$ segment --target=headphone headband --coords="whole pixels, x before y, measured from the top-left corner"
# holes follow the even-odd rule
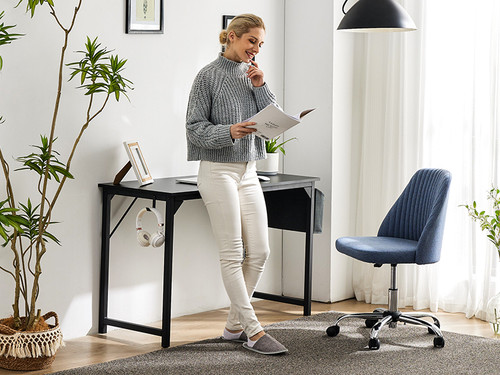
[[[142,227],[142,218],[146,212],[150,212],[154,213],[157,219],[158,226],[160,227],[160,231],[163,232],[164,228],[164,222],[161,214],[160,211],[155,208],[146,207],[142,209],[141,209],[137,215],[136,220],[136,229],[141,231]]]
[[[153,247],[158,247],[164,244],[165,240],[164,229],[164,222],[161,213],[157,209],[153,208],[145,207],[139,211],[136,218],[136,222],[137,240],[141,246],[146,247],[150,245]],[[157,221],[159,229],[152,235],[146,231],[142,227],[142,216],[147,212],[151,212],[155,214]]]

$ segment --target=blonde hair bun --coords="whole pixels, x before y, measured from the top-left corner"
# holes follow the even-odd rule
[[[220,33],[219,38],[221,44],[225,45],[229,43],[228,35],[232,30],[238,38],[243,34],[248,33],[250,29],[255,28],[261,28],[265,30],[265,26],[263,20],[259,17],[253,14],[242,14],[233,18],[229,24],[226,31],[225,29]]]
[[[220,44],[224,45],[227,44],[228,38],[228,31],[226,30],[222,30],[219,36],[219,38]]]

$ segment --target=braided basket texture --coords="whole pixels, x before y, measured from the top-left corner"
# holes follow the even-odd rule
[[[3,324],[6,319],[0,320],[0,368],[19,371],[24,370],[37,370],[49,367],[55,359],[55,354],[60,347],[64,346],[62,333],[59,324],[58,318],[56,312],[49,312],[42,317],[46,320],[52,317],[55,317],[55,325],[49,325],[50,329],[45,331],[33,332],[17,331]]]

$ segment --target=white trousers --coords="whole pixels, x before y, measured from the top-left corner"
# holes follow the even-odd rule
[[[212,229],[220,251],[221,272],[225,288],[231,302],[226,328],[232,330],[244,330],[249,338],[262,330],[250,301],[263,272],[265,263],[269,255],[269,250],[267,214],[263,193],[257,175],[255,162],[227,163],[220,163],[205,161],[201,161],[198,176],[198,187],[210,218]]]

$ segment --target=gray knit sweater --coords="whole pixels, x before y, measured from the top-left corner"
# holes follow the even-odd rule
[[[276,98],[265,83],[262,87],[253,87],[250,80],[246,75],[248,64],[231,61],[220,55],[217,59],[203,68],[195,78],[190,95],[187,111],[186,126],[188,160],[204,160],[218,162],[242,162],[265,159],[265,145],[262,139],[252,134],[248,135],[241,139],[232,140],[230,133],[230,125],[244,121],[251,117],[271,103],[276,103]]]

